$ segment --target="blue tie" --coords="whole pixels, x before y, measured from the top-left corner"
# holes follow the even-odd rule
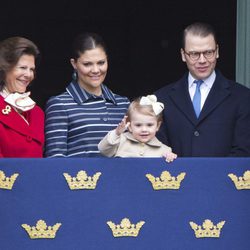
[[[200,87],[203,82],[203,80],[195,80],[194,82],[196,85],[196,89],[193,99],[193,106],[197,117],[198,119],[201,109],[201,98]]]

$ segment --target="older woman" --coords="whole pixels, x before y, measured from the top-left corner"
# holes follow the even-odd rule
[[[37,46],[31,41],[25,38],[19,37],[12,37],[5,40],[0,43],[0,136],[0,157],[25,157],[38,158],[43,156],[44,134],[44,113],[29,96],[31,92],[26,92],[26,89],[34,78],[35,74],[35,63],[39,53]]]

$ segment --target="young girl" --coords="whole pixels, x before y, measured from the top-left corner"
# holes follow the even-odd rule
[[[155,136],[161,124],[162,118],[162,113],[164,106],[162,103],[158,102],[155,95],[148,95],[148,96],[139,98],[132,102],[129,107],[127,114],[115,129],[111,131],[102,139],[98,145],[100,152],[104,155],[110,157],[161,157],[165,157],[167,162],[171,162],[178,157],[173,153],[171,148],[160,142]]]

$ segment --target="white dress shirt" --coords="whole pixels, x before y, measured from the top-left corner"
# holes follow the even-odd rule
[[[201,111],[203,107],[203,106],[208,95],[212,87],[216,77],[216,74],[214,70],[211,75],[209,77],[205,79],[200,79],[204,81],[201,85],[200,87],[201,97]],[[194,82],[196,80],[201,80],[199,79],[194,79],[190,72],[188,78],[189,89],[189,93],[192,101],[195,93],[197,83],[196,85]]]

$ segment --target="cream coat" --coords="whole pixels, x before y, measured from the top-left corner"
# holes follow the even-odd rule
[[[98,146],[98,148],[103,155],[110,157],[160,157],[164,156],[168,152],[172,152],[171,148],[167,146],[162,143],[155,137],[147,143],[142,143],[133,138],[132,134],[129,132],[124,133],[119,136],[115,135],[115,130],[112,130],[102,139]]]

